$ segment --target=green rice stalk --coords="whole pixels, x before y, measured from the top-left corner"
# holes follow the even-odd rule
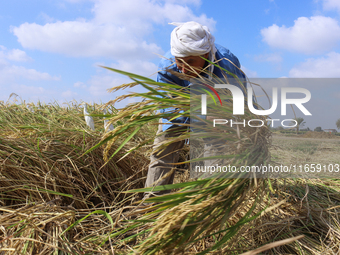
[[[149,213],[129,223],[125,228],[141,228],[145,222],[152,222],[145,225],[143,234],[144,240],[138,243],[134,248],[139,254],[178,254],[204,239],[214,236],[216,240],[213,245],[202,250],[199,254],[203,254],[221,249],[234,239],[241,227],[257,218],[260,212],[255,213],[258,205],[267,192],[266,181],[253,178],[223,178],[216,176],[214,178],[200,179],[196,181],[130,191],[131,192],[139,192],[163,190],[176,188],[180,190],[169,194],[148,199],[147,202],[153,202],[158,203],[148,209]],[[104,68],[129,76],[134,82],[111,89],[111,92],[128,87],[130,88],[139,84],[148,90],[144,93],[134,93],[118,97],[106,105],[111,105],[124,99],[132,97],[144,98],[141,102],[128,105],[119,111],[117,115],[110,120],[117,128],[102,137],[102,142],[97,145],[106,144],[105,155],[109,159],[108,151],[118,139],[123,138],[126,142],[133,139],[132,132],[138,133],[138,129],[152,122],[157,123],[160,118],[176,118],[180,116],[190,117],[191,99],[187,89],[174,84],[168,84],[156,82],[148,78],[106,67]],[[228,128],[220,132],[216,131],[212,132],[208,130],[203,135],[207,137],[224,137],[229,141],[218,158],[223,158],[235,166],[264,164],[269,158],[268,148],[270,143],[270,132],[266,126],[254,129],[242,126],[239,130]],[[232,102],[229,96],[229,101],[222,109],[224,116],[236,119],[232,114]],[[238,206],[247,202],[248,208],[241,217],[236,217]],[[164,143],[163,146],[174,141],[190,138],[190,132],[185,132],[180,136],[172,139]],[[118,230],[111,236],[124,241],[125,229]],[[264,119],[264,116],[256,116],[247,110],[245,118]],[[176,111],[162,113],[158,110],[175,107]],[[146,144],[141,141],[137,146],[127,151],[127,154]],[[248,200],[251,194],[257,194],[257,199]],[[115,125],[120,120],[124,120],[124,125]],[[203,82],[212,84],[210,80],[202,78]]]

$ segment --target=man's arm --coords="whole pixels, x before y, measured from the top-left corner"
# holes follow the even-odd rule
[[[243,84],[244,88],[246,88],[246,78],[242,71],[240,70],[241,66],[239,61],[237,57],[229,50],[217,44],[216,45],[217,50],[216,56],[218,60],[223,59],[217,63],[222,67],[222,68],[236,75],[240,80]],[[223,76],[218,72],[219,70],[216,70],[218,73],[217,77],[223,78]],[[236,85],[240,87],[241,87],[239,83],[235,80]],[[227,77],[233,79],[232,75],[227,75]]]
[[[189,82],[182,80],[178,77],[176,75],[172,74],[166,70],[170,69],[175,72],[179,71],[175,63],[175,59],[174,58],[169,51],[165,56],[165,59],[162,59],[159,64],[158,69],[157,82],[167,83],[172,84],[174,84],[185,87],[189,84]],[[180,117],[175,119],[170,122],[166,119],[161,120],[164,123],[170,123],[167,125],[162,125],[162,131],[166,130],[170,127],[175,124],[186,123],[189,119],[185,117]],[[174,111],[176,109],[176,105],[172,108],[162,109],[159,111],[162,113]]]
[[[179,71],[176,64],[175,63],[175,58],[171,55],[170,51],[165,54],[165,58],[161,60],[158,66],[158,69],[157,82],[160,82],[174,84],[185,87],[189,84],[187,81],[182,80],[178,77],[176,75],[172,74],[166,70],[171,70],[174,72],[179,72]]]

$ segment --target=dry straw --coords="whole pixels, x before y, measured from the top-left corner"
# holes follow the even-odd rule
[[[95,121],[96,131],[89,130],[86,126],[80,104],[72,102],[62,107],[55,103],[51,104],[1,103],[0,109],[0,254],[190,254],[240,254],[251,251],[256,254],[338,254],[340,249],[340,224],[339,219],[340,197],[338,180],[276,180],[249,178],[221,178],[189,179],[186,172],[177,173],[175,184],[151,188],[155,190],[173,190],[170,194],[149,198],[147,207],[141,203],[141,193],[150,189],[143,189],[149,154],[160,117],[171,118],[190,115],[191,105],[190,94],[178,85],[159,83],[144,77],[111,69],[132,78],[134,83],[120,86],[111,90],[141,85],[146,88],[146,93],[135,93],[119,97],[115,101],[131,97],[143,98],[141,102],[129,105],[117,112],[114,108],[110,108],[109,114],[103,115],[101,109],[113,106],[110,101],[107,105],[91,105],[88,109]],[[270,133],[267,127],[252,129],[248,127],[233,128],[219,127],[218,132],[205,131],[204,135],[222,134],[229,146],[223,146],[222,160],[235,165],[253,165],[268,162],[270,154]],[[104,132],[104,118],[109,118],[115,129],[109,132]],[[175,140],[197,137],[202,134],[186,132]],[[181,111],[160,113],[159,109],[168,109],[176,105]],[[225,107],[225,116],[231,117],[231,100]],[[252,115],[246,110],[247,118],[262,118]],[[183,161],[188,157],[183,151]],[[182,162],[181,168],[188,162]]]
[[[157,203],[145,208],[137,208],[127,215],[138,217],[126,222],[122,221],[120,227],[111,233],[112,242],[118,250],[140,254],[238,254],[254,249],[253,255],[271,248],[271,254],[336,254],[339,250],[339,222],[336,215],[340,196],[337,189],[338,183],[333,183],[333,188],[328,188],[320,182],[286,180],[288,181],[250,178],[211,178],[209,179],[200,179],[187,182],[130,191],[134,192],[157,191],[173,189],[173,193],[148,199],[147,202]],[[190,116],[191,97],[185,89],[174,84],[157,83],[147,78],[113,69],[108,69],[129,76],[134,82],[111,89],[112,92],[125,87],[132,87],[140,84],[148,91],[144,93],[134,93],[117,98],[115,102],[129,97],[143,97],[143,103],[125,106],[111,121],[114,122],[124,119],[124,126],[104,136],[103,140],[116,139],[123,134],[122,130],[130,130],[130,136],[125,135],[127,141],[139,132],[139,128],[150,123],[157,124],[159,118],[175,118],[181,116]],[[250,166],[269,163],[270,132],[266,126],[256,129],[242,126],[238,129],[222,128],[224,138],[228,141],[221,158],[237,166],[246,165]],[[235,118],[231,113],[232,100],[224,108],[224,116]],[[246,118],[253,119],[264,119],[247,111]],[[158,110],[172,108],[176,104],[177,111],[160,112]],[[190,133],[183,133],[177,140],[189,138]],[[221,132],[209,132],[211,136]],[[143,147],[142,142],[134,148]],[[208,85],[209,80],[202,78]],[[108,143],[107,148],[113,145]]]
[[[127,226],[127,228],[137,229],[142,226],[142,222],[154,222],[142,233],[147,234],[144,241],[136,246],[138,252],[142,254],[152,254],[160,252],[166,254],[178,254],[195,245],[206,238],[215,238],[215,243],[201,252],[204,253],[221,249],[229,243],[243,225],[257,217],[253,213],[266,193],[266,181],[258,180],[249,175],[242,178],[218,178],[200,179],[196,181],[139,190],[139,192],[177,188],[177,192],[148,199],[148,202],[154,202],[158,204],[153,206],[150,213]],[[169,119],[181,116],[190,117],[190,109],[192,105],[192,99],[186,88],[181,87],[175,84],[169,84],[159,83],[147,78],[113,69],[106,68],[129,76],[135,82],[124,86],[131,87],[139,84],[148,90],[144,93],[134,93],[117,98],[115,102],[128,97],[140,97],[144,98],[143,102],[126,106],[110,121],[114,123],[119,120],[126,120],[124,124],[103,137],[103,141],[114,140],[122,137],[123,131],[128,131],[132,134],[126,140],[132,139],[133,134],[137,134],[141,127],[153,121],[158,122],[159,118],[165,118]],[[225,128],[221,130],[205,131],[204,136],[220,134],[228,143],[218,155],[222,158],[227,158],[227,162],[236,166],[247,165],[264,164],[269,158],[268,148],[270,143],[270,132],[266,125],[260,128],[241,127],[237,129],[231,128]],[[235,119],[232,113],[232,103],[229,96],[229,101],[221,108],[225,117]],[[182,140],[190,137],[190,132],[184,132],[183,134],[163,144],[160,149],[175,140]],[[240,217],[236,217],[239,207],[246,202],[249,206]],[[247,110],[246,114],[247,118],[264,119],[264,116],[255,116]],[[213,85],[217,78],[212,81],[201,76],[200,79],[205,83]],[[175,111],[158,112],[159,110],[177,107]],[[116,232],[113,236],[118,237],[126,232],[126,230]],[[256,194],[257,198],[248,201],[249,194]],[[108,142],[106,151],[115,143]],[[110,91],[124,88],[123,85]],[[137,148],[143,146],[143,142],[135,147]],[[226,73],[225,78],[229,78]]]
[[[84,154],[99,142],[101,133],[104,133],[103,117],[98,105],[92,105],[91,110],[98,132],[94,132],[86,126],[80,104],[72,102],[65,107],[54,104],[20,104],[12,103],[2,104],[0,114],[0,207],[0,222],[1,228],[0,251],[9,251],[22,252],[26,254],[58,254],[58,250],[66,253],[75,254],[81,250],[104,251],[99,245],[101,241],[93,241],[97,236],[105,233],[104,229],[109,221],[106,212],[131,204],[135,196],[121,192],[125,190],[144,187],[142,177],[146,174],[147,159],[143,154],[135,152],[131,158],[119,160],[119,154],[111,161],[104,166],[103,149],[99,147],[86,154]],[[91,213],[91,217],[71,227],[74,223]]]

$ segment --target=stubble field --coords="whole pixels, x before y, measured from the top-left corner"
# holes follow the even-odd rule
[[[309,135],[290,135],[290,136],[279,134],[273,134],[271,153],[271,161],[281,165],[289,167],[296,172],[305,174],[305,178],[324,178],[328,177],[339,178],[340,174],[339,168],[340,160],[340,138],[337,136],[328,134],[328,138],[317,138],[317,136],[323,136],[317,132],[310,132]],[[316,138],[311,138],[311,136],[315,136]]]
[[[144,249],[144,254],[158,254],[160,246],[146,243],[149,230],[161,236],[163,241],[172,232],[163,226],[167,224],[177,231],[189,231],[194,224],[201,227],[203,222],[195,214],[206,213],[205,225],[199,230],[208,232],[198,236],[195,242],[179,244],[174,237],[161,250],[166,254],[192,254],[205,253],[215,247],[215,254],[239,254],[266,246],[265,254],[337,254],[340,248],[340,222],[337,216],[340,212],[340,186],[338,180],[280,179],[259,181],[255,184],[249,180],[221,180],[212,187],[213,181],[204,180],[188,183],[188,173],[181,170],[172,191],[184,190],[165,197],[153,206],[140,205],[141,193],[126,193],[126,191],[143,187],[149,161],[148,153],[157,127],[153,125],[146,125],[140,134],[130,141],[128,147],[135,147],[138,142],[150,139],[150,143],[123,158],[117,155],[105,165],[103,145],[91,150],[105,133],[103,126],[104,115],[93,105],[96,131],[91,131],[85,124],[82,108],[76,105],[67,108],[56,105],[38,105],[30,108],[25,105],[1,105],[0,162],[0,254],[125,254]],[[274,134],[271,148],[271,164],[338,164],[340,158],[339,139],[313,139],[298,137],[278,136]],[[114,152],[123,142],[118,139],[109,152]],[[176,223],[180,217],[184,217],[189,224]],[[267,246],[288,239],[285,245]],[[211,199],[212,194],[229,196]],[[181,202],[186,191],[188,202]],[[200,203],[189,203],[200,196]],[[221,224],[227,229],[221,233]],[[193,185],[193,190],[188,190],[189,185]]]

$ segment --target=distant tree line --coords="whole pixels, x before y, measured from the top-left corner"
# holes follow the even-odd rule
[[[282,133],[291,133],[296,132],[297,135],[301,130],[301,134],[312,130],[308,127],[304,129],[301,129],[305,124],[306,123],[302,117],[298,117],[293,119],[296,121],[292,121],[292,124],[296,124],[298,125],[294,128],[288,128],[286,129],[281,126],[279,126],[276,128],[271,128],[271,130],[276,131],[274,130],[279,131]],[[321,126],[319,126],[314,129],[315,132],[322,132],[324,131]],[[340,130],[340,120],[339,118],[336,122],[337,129]],[[336,133],[340,133],[338,132],[333,132]]]

